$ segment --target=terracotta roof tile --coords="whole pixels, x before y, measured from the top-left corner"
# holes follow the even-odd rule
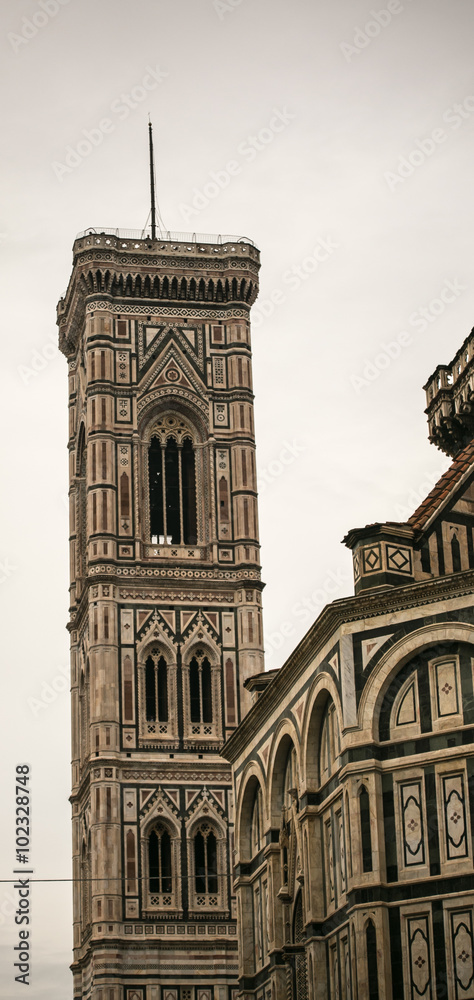
[[[426,523],[439,505],[440,501],[446,497],[474,461],[474,439],[462,450],[425,499],[408,520],[408,524],[417,529],[421,529]]]

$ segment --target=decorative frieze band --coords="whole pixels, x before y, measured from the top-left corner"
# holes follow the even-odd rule
[[[144,314],[151,316],[161,317],[166,310],[166,317],[192,317],[202,320],[203,316],[212,312],[213,319],[231,320],[235,318],[248,319],[250,309],[235,308],[225,309],[218,309],[212,308],[212,303],[203,301],[202,308],[189,308],[169,307],[167,303],[164,311],[164,305],[156,306],[147,303],[145,308],[141,308],[136,304],[125,304],[121,302],[111,302],[107,300],[96,300],[86,304],[86,312],[93,312],[97,310],[105,310],[114,314],[127,315],[134,315],[138,319],[143,319]]]

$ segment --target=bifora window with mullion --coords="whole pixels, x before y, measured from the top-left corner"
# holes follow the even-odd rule
[[[190,672],[189,676],[190,690],[190,714],[192,723],[212,723],[212,717],[211,667],[207,657],[201,658],[198,653],[198,658],[193,657],[190,664]]]
[[[215,835],[208,825],[204,824],[198,831],[195,837],[194,843],[195,861],[195,889],[197,893],[217,893],[218,889],[217,870],[217,843]]]
[[[197,544],[195,465],[194,450],[191,439],[187,438],[179,445],[172,436],[167,439],[166,444],[162,444],[157,437],[153,437],[149,448],[150,535],[161,544]]]
[[[152,893],[172,893],[171,847],[171,840],[168,831],[161,825],[151,832],[149,840],[149,891]]]
[[[146,660],[145,673],[145,688],[146,718],[147,722],[168,722],[168,702],[167,679],[167,667],[165,659],[161,657],[157,660],[151,656]]]

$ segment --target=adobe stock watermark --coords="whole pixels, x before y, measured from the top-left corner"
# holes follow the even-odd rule
[[[62,693],[70,690],[70,670],[69,666],[60,666],[57,673],[51,681],[43,681],[41,687],[38,697],[28,697],[27,703],[33,715],[37,717],[39,713],[53,704]]]
[[[297,460],[299,456],[307,451],[307,445],[295,441],[284,441],[277,458],[269,462],[264,469],[257,472],[258,492],[261,497],[268,487],[272,485],[285,471],[290,466]]]
[[[438,469],[430,472],[426,473],[423,480],[416,489],[412,489],[407,496],[405,503],[396,505],[395,510],[395,515],[398,520],[402,522],[406,522],[423,502],[440,479],[446,470],[444,469]]]
[[[4,583],[12,577],[17,570],[17,566],[13,565],[10,561],[10,557],[5,557],[0,560],[0,584]]]
[[[151,92],[168,77],[169,73],[158,66],[148,66],[139,84],[132,87],[130,91],[122,94],[110,104],[109,110],[114,117],[104,117],[92,128],[82,130],[82,135],[78,142],[67,146],[64,154],[63,161],[54,160],[51,164],[52,169],[58,180],[62,182],[65,176],[73,172],[103,141],[105,136],[115,131],[118,122],[125,121],[133,111],[143,103]]]
[[[234,177],[240,175],[246,164],[252,163],[260,152],[264,151],[274,140],[276,136],[285,130],[295,116],[285,108],[281,109],[275,108],[267,125],[263,127],[254,135],[250,134],[238,145],[235,156],[239,157],[227,161],[223,168],[210,172],[209,179],[201,189],[194,188],[191,203],[180,203],[178,207],[183,218],[186,223],[198,215],[229,185]]]
[[[399,184],[403,184],[429,159],[433,156],[437,149],[447,141],[451,133],[457,131],[474,113],[474,95],[468,95],[461,103],[457,103],[448,108],[442,115],[443,123],[450,126],[451,131],[447,131],[444,127],[439,126],[432,130],[428,136],[417,140],[412,150],[405,156],[400,155],[398,159],[398,165],[394,171],[384,171],[384,177],[392,194]]]
[[[280,285],[274,288],[267,297],[259,300],[252,308],[251,318],[253,331],[257,329],[274,313],[276,308],[286,302],[287,298],[286,293],[281,286],[287,288],[292,292],[296,292],[309,277],[315,273],[322,263],[326,262],[341,245],[329,237],[319,239],[308,255],[283,272]]]
[[[34,38],[60,12],[61,8],[69,4],[71,0],[40,0],[35,11],[30,18],[23,16],[21,26],[18,33],[10,32],[7,36],[9,42],[16,54]]]
[[[286,619],[280,624],[279,629],[269,634],[265,641],[265,653],[267,658],[271,657],[285,645],[287,639],[293,638],[297,630],[294,620],[304,623],[308,628],[327,604],[333,601],[342,590],[347,591],[347,585],[351,586],[353,582],[351,574],[339,570],[335,571],[331,570],[327,573],[321,586],[317,588],[309,595],[296,602],[290,610],[291,618]]]
[[[59,358],[60,352],[57,343],[57,333],[51,333],[46,344],[39,350],[35,348],[31,354],[28,365],[17,365],[17,372],[22,382],[26,385],[34,378],[36,378],[49,364],[53,360]]]
[[[412,333],[407,330],[402,330],[392,341],[379,343],[381,349],[372,360],[366,359],[361,374],[351,374],[350,381],[353,389],[358,393],[379,378],[383,371],[389,368],[393,361],[397,361],[405,348],[411,346],[413,339]],[[463,292],[467,290],[467,286],[461,284],[457,278],[452,281],[447,279],[439,294],[427,304],[414,311],[408,319],[407,325],[419,332],[423,332],[433,323],[442,316],[450,304],[456,301]]]
[[[385,7],[378,10],[370,9],[367,22],[362,27],[358,26],[353,26],[354,35],[351,43],[341,42],[339,46],[347,62],[351,62],[354,56],[357,56],[370,45],[375,38],[379,37],[383,30],[390,25],[394,17],[402,12],[406,9],[399,0],[388,0]]]
[[[243,3],[243,0],[213,0],[213,7],[221,21],[227,14],[232,12]]]

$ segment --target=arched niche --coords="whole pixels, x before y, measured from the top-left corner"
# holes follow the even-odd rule
[[[299,790],[300,782],[299,778],[300,768],[297,737],[293,727],[287,722],[283,731],[281,730],[276,734],[269,772],[269,790],[270,798],[269,809],[272,828],[280,829],[283,808],[289,808],[289,801],[285,802],[285,781],[288,777],[288,767],[291,753],[294,753],[295,766],[294,787]]]
[[[250,861],[254,855],[253,832],[253,827],[255,820],[255,810],[258,795],[260,799],[260,805],[261,837],[262,841],[265,828],[264,793],[263,784],[257,775],[253,773],[248,776],[241,792],[240,801],[236,821],[236,833],[237,853],[241,862]]]
[[[305,786],[307,790],[316,790],[320,785],[321,728],[330,703],[334,706],[335,717],[339,739],[341,738],[342,713],[337,690],[331,678],[326,675],[319,675],[308,699],[308,705],[304,724],[302,742],[302,767],[305,780]]]

